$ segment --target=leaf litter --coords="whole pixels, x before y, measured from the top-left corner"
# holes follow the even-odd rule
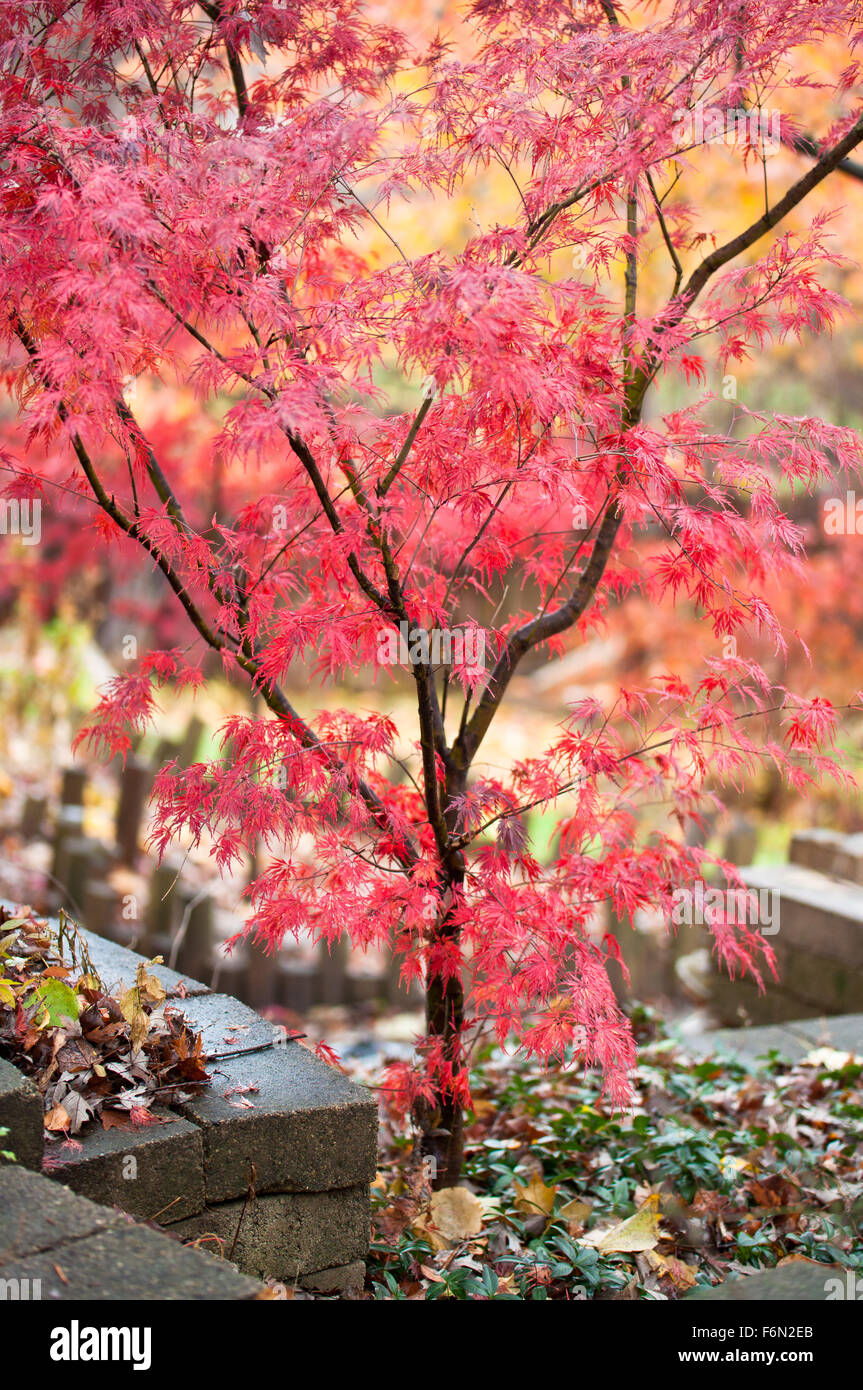
[[[0,907],[0,1052],[36,1083],[43,1100],[45,1137],[51,1143],[76,1135],[89,1124],[100,1123],[104,1129],[131,1129],[150,1124],[169,1123],[172,1117],[157,1113],[158,1108],[193,1096],[209,1082],[200,1034],[192,1031],[180,1010],[166,999],[166,991],[150,967],[163,962],[161,957],[139,964],[133,985],[116,995],[108,991],[92,965],[80,932],[64,915],[56,932],[26,907],[12,913]]]

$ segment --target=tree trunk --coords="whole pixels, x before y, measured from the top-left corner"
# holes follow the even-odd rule
[[[422,1131],[421,1151],[424,1162],[428,1162],[432,1186],[436,1189],[457,1185],[460,1180],[464,1145],[464,1117],[461,1103],[443,1087],[439,1085],[433,1103],[423,1102],[418,1106],[416,1117]],[[427,1033],[432,1040],[442,1039],[445,1058],[457,1073],[461,1063],[464,998],[462,980],[457,976],[445,981],[440,975],[429,980],[426,993]]]

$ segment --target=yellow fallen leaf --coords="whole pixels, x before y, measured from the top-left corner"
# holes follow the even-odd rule
[[[516,1198],[513,1204],[515,1209],[526,1216],[533,1216],[541,1214],[548,1218],[552,1216],[557,1186],[546,1186],[541,1175],[535,1172],[526,1186],[522,1186],[518,1183],[514,1182]]]
[[[455,1187],[442,1189],[433,1194],[427,1211],[414,1225],[426,1234],[435,1250],[444,1250],[481,1233],[483,1210],[478,1198],[466,1188]]]
[[[662,1277],[669,1277],[676,1289],[688,1289],[696,1285],[696,1273],[695,1269],[676,1257],[671,1256],[667,1257],[652,1249],[648,1249],[645,1253],[645,1257],[652,1268]]]
[[[571,1235],[574,1228],[583,1226],[593,1211],[592,1205],[579,1199],[573,1199],[562,1207],[559,1214],[566,1222]]]
[[[45,1128],[52,1132],[69,1130],[71,1123],[70,1116],[62,1104],[58,1103],[46,1115],[44,1121]]]
[[[754,1173],[757,1171],[756,1167],[749,1161],[737,1156],[725,1154],[721,1157],[720,1164],[720,1171],[723,1177],[732,1177],[737,1174],[745,1172]]]
[[[137,988],[134,986],[124,992],[120,999],[120,1008],[123,1015],[127,1022],[131,1023],[140,1006]]]
[[[472,1103],[471,1108],[478,1119],[488,1118],[497,1113],[498,1107],[495,1103],[484,1099],[475,1099]]]
[[[139,1009],[131,1021],[130,1034],[130,1039],[133,1050],[136,1051],[140,1050],[147,1036],[150,1025],[149,1017],[145,1014],[143,1010]]]
[[[136,972],[136,987],[139,992],[140,998],[157,1005],[166,998],[166,990],[156,976],[147,973],[147,965],[162,963],[163,957],[157,956],[150,961],[139,965]]]
[[[659,1227],[659,1196],[654,1193],[634,1215],[608,1230],[591,1232],[582,1237],[583,1242],[593,1245],[602,1253],[629,1253],[654,1249],[662,1237]]]

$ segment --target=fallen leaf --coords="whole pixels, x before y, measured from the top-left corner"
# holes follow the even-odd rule
[[[147,973],[147,965],[163,963],[163,957],[157,956],[151,960],[138,966],[136,974],[136,987],[139,992],[140,998],[156,1004],[161,1003],[166,997],[166,991],[158,977]]]
[[[566,1222],[570,1234],[576,1234],[576,1229],[581,1229],[593,1211],[592,1205],[579,1199],[573,1199],[562,1207],[559,1214]]]
[[[822,1047],[810,1051],[801,1061],[801,1065],[808,1065],[822,1067],[831,1071],[841,1070],[855,1060],[854,1055],[846,1051],[841,1051],[828,1047]]]
[[[44,1121],[44,1127],[48,1130],[53,1132],[69,1130],[71,1123],[70,1116],[62,1104],[56,1104],[46,1115]]]
[[[654,1249],[662,1237],[659,1227],[659,1195],[653,1194],[633,1216],[605,1231],[592,1231],[581,1238],[583,1242],[595,1246],[601,1253],[628,1253]]]
[[[452,1187],[435,1192],[431,1198],[428,1211],[414,1224],[425,1232],[436,1250],[449,1249],[463,1241],[479,1234],[482,1228],[482,1207],[477,1197],[466,1188]]]
[[[78,1020],[79,1011],[78,1001],[75,992],[61,980],[52,978],[43,978],[36,991],[36,995],[45,1008],[48,1026],[59,1026],[64,1019]]]
[[[129,1130],[136,1128],[134,1122],[127,1111],[119,1111],[111,1109],[103,1109],[100,1114],[100,1118],[103,1129],[108,1130],[112,1129]]]
[[[522,1186],[518,1183],[514,1182],[516,1198],[513,1204],[515,1209],[524,1215],[530,1216],[540,1214],[550,1219],[554,1209],[554,1201],[558,1188],[554,1186],[549,1187],[545,1185],[541,1174],[535,1173],[526,1186]]]
[[[497,1113],[498,1107],[495,1103],[484,1099],[475,1099],[472,1103],[472,1109],[477,1118],[481,1120],[490,1118]]]
[[[696,1270],[685,1262],[673,1256],[665,1256],[652,1249],[646,1249],[645,1257],[650,1266],[662,1277],[668,1277],[676,1289],[682,1290],[694,1287],[696,1283]]]

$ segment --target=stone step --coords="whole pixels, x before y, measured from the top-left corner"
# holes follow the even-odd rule
[[[204,1251],[184,1245],[164,1233],[135,1224],[126,1214],[98,1205],[58,1184],[14,1164],[0,1168],[0,1300],[48,1299],[62,1301],[174,1301],[249,1300],[263,1290],[259,1282],[239,1272],[233,1264],[217,1260]]]
[[[798,1018],[778,1025],[713,1030],[686,1041],[686,1049],[698,1056],[731,1055],[754,1061],[773,1051],[792,1062],[797,1062],[814,1050],[825,1047],[863,1057],[863,1012],[833,1017]]]
[[[41,1168],[43,1148],[43,1102],[35,1084],[10,1063],[0,1058],[0,1126],[8,1130],[8,1134],[0,1136],[0,1150],[11,1151],[20,1165],[37,1170]]]
[[[856,1296],[846,1290],[854,1288],[853,1272],[834,1264],[820,1264],[802,1259],[773,1269],[760,1270],[709,1288],[701,1287],[686,1295],[686,1301],[713,1302],[746,1301],[826,1301]],[[705,1335],[704,1345],[711,1345]]]
[[[131,1130],[84,1127],[73,1145],[50,1146],[48,1174],[84,1195],[111,1203],[140,1218],[156,1220],[187,1240],[215,1234],[248,1273],[336,1289],[355,1285],[369,1247],[370,1185],[376,1171],[377,1107],[374,1097],[240,1002],[160,966],[154,969],[193,1030],[201,1032],[211,1083],[199,1096],[173,1105],[157,1118],[169,1121]],[[5,1098],[30,1162],[37,1163],[41,1149],[42,1103],[37,1091],[12,1066],[0,1074],[0,1102]],[[107,986],[130,987],[143,956],[84,932],[91,959]],[[7,1122],[0,1103],[0,1125]]]
[[[819,828],[796,832],[792,838],[788,859],[793,864],[808,868],[829,876],[843,879],[863,885],[863,834],[846,835],[833,830]]]
[[[831,878],[817,871],[794,863],[765,866],[748,866],[739,871],[748,888],[768,891],[778,896],[778,931],[770,938],[771,942],[799,948],[840,961],[856,969],[863,969],[863,888],[855,884]]]
[[[128,989],[134,983],[136,970],[139,964],[146,962],[147,957],[85,929],[79,929],[88,949],[93,964],[108,990]],[[152,967],[150,972],[157,976],[171,999],[205,995],[211,992],[209,985],[190,978],[161,964]]]
[[[771,1024],[798,1017],[863,1012],[863,886],[796,863],[746,867],[739,870],[743,882],[758,895],[767,893],[764,935],[777,960],[778,982],[765,973],[766,992],[760,994],[755,983],[748,977],[732,981],[720,971],[714,959],[710,1005],[720,1023],[734,1026],[744,1022]],[[702,937],[693,938],[693,946],[711,946],[708,932],[701,927]],[[826,842],[829,832],[819,832],[815,844]],[[750,918],[750,925],[758,931],[759,922]]]

